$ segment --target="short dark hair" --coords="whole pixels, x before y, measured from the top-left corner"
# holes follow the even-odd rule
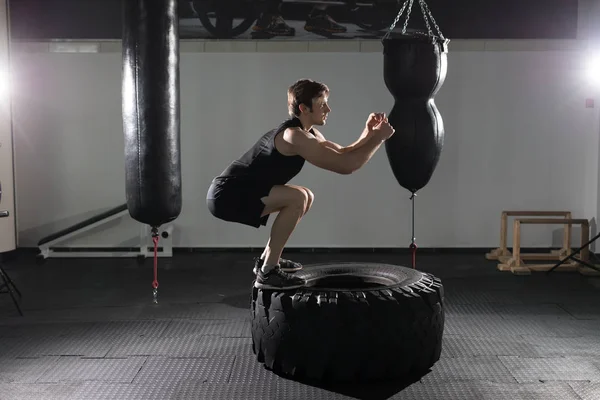
[[[302,79],[297,81],[288,88],[288,112],[291,117],[298,117],[300,114],[300,105],[303,104],[310,109],[312,108],[312,103],[313,99],[317,98],[324,94],[329,94],[329,89],[325,84],[309,79]]]

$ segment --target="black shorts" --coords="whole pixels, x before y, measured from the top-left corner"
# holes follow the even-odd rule
[[[212,215],[224,221],[235,222],[258,228],[267,224],[269,216],[260,217],[266,205],[260,199],[269,195],[271,187],[245,178],[232,177],[234,178],[214,178],[209,188],[206,199],[208,208]]]

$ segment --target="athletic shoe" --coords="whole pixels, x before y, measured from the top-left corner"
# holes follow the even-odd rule
[[[274,36],[295,36],[295,29],[287,24],[281,15],[275,14],[271,14],[265,13],[257,20],[256,24],[252,27],[253,34],[258,34]]]
[[[296,272],[302,269],[303,265],[300,263],[285,259],[281,258],[280,257],[279,263],[283,272]]]
[[[297,262],[281,258],[280,257],[279,264],[282,271],[291,273],[292,272],[296,272],[302,269],[303,265]],[[255,258],[255,266],[252,272],[256,275],[258,271],[262,266],[264,264],[264,260],[260,258]]]
[[[311,14],[305,24],[304,28],[306,31],[324,35],[333,34],[339,34],[347,32],[347,28],[344,26],[339,24],[335,21],[326,13],[321,11],[322,12],[315,12]]]
[[[271,289],[280,290],[300,288],[306,284],[305,280],[282,271],[280,267],[275,267],[265,274],[259,268],[256,278],[254,286],[259,289]]]

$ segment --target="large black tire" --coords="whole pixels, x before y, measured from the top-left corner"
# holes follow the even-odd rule
[[[433,275],[416,270],[394,265],[361,263],[307,265],[297,275],[308,281],[304,288],[282,291],[253,289],[251,306],[253,351],[259,361],[268,369],[281,375],[302,379],[331,382],[338,381],[369,381],[405,378],[424,373],[440,359],[444,326],[444,292],[442,282]]]

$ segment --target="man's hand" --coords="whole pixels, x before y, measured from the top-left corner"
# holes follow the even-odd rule
[[[382,121],[373,129],[372,134],[377,136],[378,138],[382,140],[386,140],[390,138],[395,132],[394,128],[388,123],[386,118],[386,121]]]
[[[366,124],[366,129],[369,133],[373,131],[381,122],[387,122],[387,118],[385,114],[386,113],[371,113],[368,118]]]

